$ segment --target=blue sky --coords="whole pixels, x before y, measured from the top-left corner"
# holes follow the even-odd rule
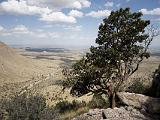
[[[86,47],[94,44],[97,35],[98,27],[102,20],[109,15],[112,10],[116,10],[120,8],[130,7],[132,11],[140,11],[144,14],[143,18],[151,20],[151,24],[154,24],[160,26],[160,0],[0,0],[0,40],[8,44],[13,45],[38,46],[47,46],[72,47],[70,46],[77,47]],[[158,37],[153,41],[152,46],[160,46],[160,37]]]

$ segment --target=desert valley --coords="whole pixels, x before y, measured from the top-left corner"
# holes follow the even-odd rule
[[[47,97],[49,103],[54,105],[54,101],[58,100],[58,98],[63,98],[68,97],[69,93],[65,93],[64,95],[59,95],[60,91],[61,93],[63,77],[62,72],[63,67],[68,66],[66,67],[71,66],[71,64],[82,57],[86,50],[80,50],[76,49],[72,50],[56,48],[52,48],[52,50],[48,52],[49,48],[46,48],[46,50],[43,50],[43,48],[36,48],[36,50],[31,48],[12,48],[1,42],[0,45],[0,50],[1,54],[0,58],[1,66],[0,73],[1,79],[0,77],[1,83],[0,92],[1,98],[8,97],[11,95],[20,94],[31,91],[34,93],[41,93]],[[73,98],[69,97],[69,98],[73,100]],[[37,51],[40,50],[42,51]]]
[[[69,67],[83,56],[89,50],[85,49],[77,49],[55,48],[27,48],[29,47],[23,48],[13,48],[1,42],[0,45],[0,66],[1,64],[0,71],[0,83],[1,81],[0,88],[0,98],[2,99],[11,97],[17,95],[21,95],[25,93],[38,94],[43,95],[46,99],[46,101],[49,106],[56,105],[57,102],[65,100],[72,102],[74,100],[89,102],[92,98],[92,94],[91,96],[86,95],[81,97],[74,97],[69,94],[69,90],[65,90],[65,92],[62,92],[63,87],[62,84],[64,80],[64,75],[63,77],[62,71],[65,67]],[[151,58],[147,59],[141,64],[139,69],[132,77],[130,81],[126,85],[127,87],[132,86],[134,79],[141,79],[140,82],[143,82],[147,86],[152,84],[152,77],[153,73],[157,68],[160,62],[159,51],[153,52],[151,50]]]

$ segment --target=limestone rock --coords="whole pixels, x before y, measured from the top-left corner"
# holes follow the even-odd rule
[[[134,108],[130,107],[128,108],[127,106],[126,108],[122,107],[121,108],[117,108],[111,109],[112,108],[104,109],[93,109],[89,111],[89,112],[79,116],[71,120],[158,120],[160,119],[156,116],[151,116],[151,115],[142,113]]]
[[[101,120],[102,118],[102,111],[104,110],[100,109],[90,109],[89,112],[79,116],[71,120]]]
[[[120,92],[118,93],[117,94],[117,95],[121,102],[122,103],[128,106],[133,106],[135,108],[140,109],[144,109],[149,112],[152,113],[160,113],[160,98],[155,98],[147,96],[140,94],[130,93],[124,92]]]

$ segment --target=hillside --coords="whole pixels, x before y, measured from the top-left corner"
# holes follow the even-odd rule
[[[16,79],[20,77],[28,77],[34,73],[36,71],[40,72],[40,71],[37,67],[37,66],[33,64],[33,62],[24,57],[20,55],[13,49],[1,42],[0,43],[0,74],[1,78],[0,79],[2,84],[2,80],[6,80],[11,79],[10,83],[11,82],[14,82],[14,79]],[[7,83],[10,81],[6,81]]]
[[[62,66],[66,64],[71,61],[73,61],[66,57],[69,56],[74,55],[78,55],[69,52],[63,53],[65,52],[60,52],[59,54],[56,52],[49,53],[39,52],[41,53],[33,52],[27,52],[22,50],[24,49],[14,49],[1,42],[0,43],[0,93],[0,97],[5,96],[7,97],[16,93],[21,94],[27,91],[31,90],[32,92],[35,91],[42,94],[47,95],[45,94],[49,92],[51,93],[51,97],[53,97],[53,93],[54,93],[58,92],[61,88],[62,87],[58,84],[61,84],[62,76]],[[37,59],[39,55],[42,56],[47,57],[42,59]]]
[[[55,64],[57,63],[48,63],[44,61],[39,61],[34,59],[28,58],[24,56],[20,55],[16,49],[11,48],[5,44],[1,42],[0,43],[0,84],[0,97],[5,95],[6,96],[7,96],[18,91],[20,91],[26,87],[30,87],[31,85],[39,83],[39,82],[36,81],[40,81],[40,76],[45,76],[51,73],[51,72],[56,73],[55,70],[57,71],[58,69],[57,70],[58,65]],[[54,67],[49,67],[52,66]]]

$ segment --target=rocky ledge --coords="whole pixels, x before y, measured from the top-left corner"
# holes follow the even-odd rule
[[[73,120],[160,120],[160,99],[158,98],[154,98],[146,96],[140,94],[130,93],[120,92],[122,93],[118,93],[117,95],[121,103],[123,103],[124,106],[123,107],[111,109],[112,108],[104,109],[92,109],[87,113],[85,113],[77,117],[72,119]]]
[[[111,109],[112,108],[104,109],[93,109],[89,110],[89,112],[79,116],[71,120],[160,120],[160,117],[159,119],[158,115],[154,115],[154,116],[150,114],[145,113],[131,107],[119,107],[121,108],[117,108]]]

